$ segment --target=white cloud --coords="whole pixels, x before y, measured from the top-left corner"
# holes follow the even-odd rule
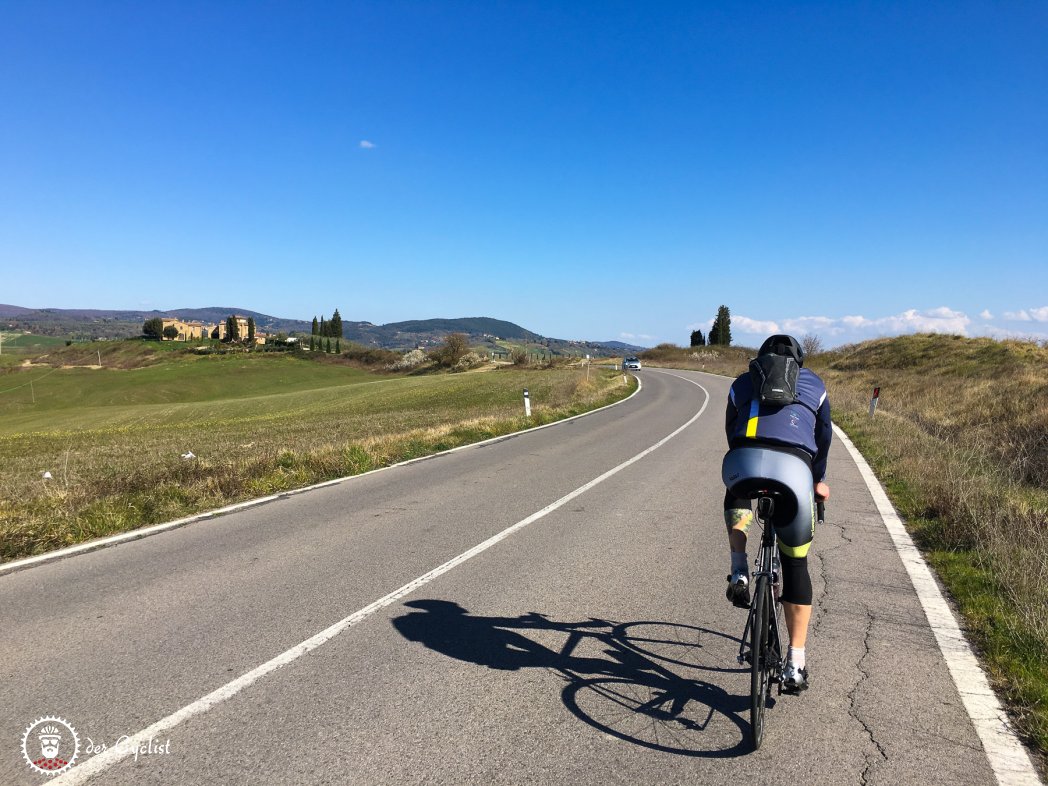
[[[799,337],[809,333],[825,337],[834,337],[844,341],[859,341],[876,336],[918,332],[946,333],[968,335],[971,319],[963,312],[943,306],[925,311],[910,309],[898,314],[871,318],[860,315],[848,315],[838,318],[822,316],[806,316],[787,318],[779,322],[768,320],[756,320],[742,316],[732,316],[732,330],[741,334],[769,334],[779,332],[786,332]]]
[[[776,322],[756,320],[741,315],[739,316],[731,316],[731,325],[732,329],[742,333],[751,334],[772,334],[780,332],[780,328]]]
[[[649,341],[654,340],[655,337],[647,334],[637,334],[622,332],[619,335],[620,339],[627,340],[642,340]]]
[[[984,309],[979,315],[981,319],[986,320],[993,320],[993,315],[988,309]]]
[[[962,312],[953,310],[944,306],[929,310],[926,315],[934,318],[951,319],[962,318],[967,319],[966,315]]]
[[[837,324],[838,321],[827,317],[815,316],[805,316],[794,318],[789,318],[783,321],[783,328],[785,332],[801,336],[811,333],[827,333],[831,335],[837,335],[843,332],[844,328]]]
[[[1014,321],[1031,321],[1030,315],[1024,310],[1020,310],[1017,312],[1004,312],[1003,317],[1004,319]]]
[[[1048,306],[1038,308],[1022,309],[1015,311],[1004,312],[1003,318],[1012,321],[1021,321],[1025,322],[1029,321],[1048,322]]]
[[[359,147],[363,149],[373,149],[376,147],[375,143],[368,140],[361,140],[359,143]]]
[[[900,314],[868,321],[866,326],[870,326],[894,333],[919,332],[952,333],[967,334],[967,328],[971,321],[967,315],[961,312],[942,307],[926,312],[921,312],[915,309],[910,309]]]
[[[989,325],[979,327],[978,334],[996,339],[1016,339],[1026,341],[1048,341],[1048,333],[1043,333],[1028,331],[1018,331]]]

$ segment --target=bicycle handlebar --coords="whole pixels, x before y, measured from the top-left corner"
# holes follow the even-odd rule
[[[817,523],[822,526],[825,522],[825,502],[820,499],[817,503]]]

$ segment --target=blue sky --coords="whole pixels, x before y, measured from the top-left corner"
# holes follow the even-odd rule
[[[736,342],[755,345],[770,331],[815,332],[829,345],[913,330],[1048,337],[1048,3],[1034,2],[619,3],[615,2],[32,2],[0,5],[0,302],[30,307],[168,309],[222,305],[305,319],[338,308],[345,319],[385,322],[431,317],[492,316],[559,338],[686,343],[692,328],[707,329],[720,304],[730,306]]]

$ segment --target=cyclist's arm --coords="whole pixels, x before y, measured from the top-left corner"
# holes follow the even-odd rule
[[[725,433],[730,446],[732,438],[739,413],[734,400],[734,387],[730,391],[726,407],[725,420]]]
[[[825,397],[816,414],[815,437],[817,452],[812,465],[812,471],[813,477],[817,483],[824,481],[826,473],[829,450],[832,439],[832,425],[830,405],[828,397]]]

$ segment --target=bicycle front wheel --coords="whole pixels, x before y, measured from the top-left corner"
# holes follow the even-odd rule
[[[760,747],[764,734],[765,711],[767,706],[774,658],[770,638],[771,589],[767,575],[758,575],[754,583],[753,602],[753,615],[751,635],[751,722],[750,735],[754,750]]]

